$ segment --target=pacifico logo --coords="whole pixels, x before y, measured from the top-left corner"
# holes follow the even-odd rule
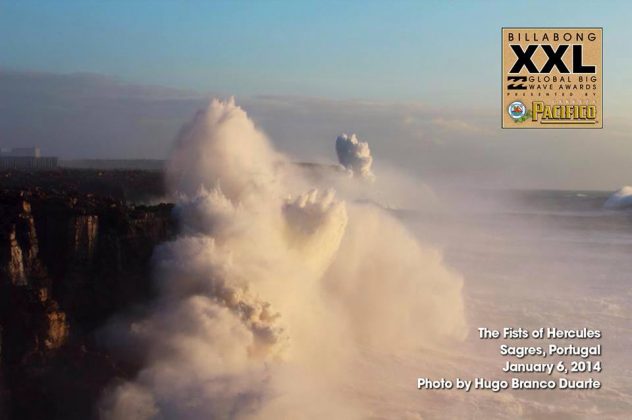
[[[502,61],[503,65],[502,80],[502,128],[599,128],[603,127],[602,108],[602,28],[502,28]]]

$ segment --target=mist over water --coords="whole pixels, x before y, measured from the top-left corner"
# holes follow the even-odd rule
[[[400,369],[420,372],[429,377],[483,377],[509,380],[512,376],[537,380],[593,378],[602,382],[602,389],[585,391],[563,390],[545,391],[523,390],[495,393],[488,391],[473,391],[467,394],[441,391],[409,392],[401,401],[413,401],[413,406],[427,418],[512,418],[557,419],[594,418],[625,419],[632,410],[632,386],[629,349],[632,345],[630,330],[632,318],[632,290],[630,283],[632,240],[632,212],[603,210],[603,203],[610,197],[608,192],[582,191],[463,191],[437,189],[438,198],[447,210],[440,213],[416,212],[400,213],[400,217],[418,235],[427,239],[443,250],[446,263],[463,274],[465,279],[464,294],[470,333],[465,341],[448,358],[437,358],[429,367],[426,359],[416,354],[401,362]],[[602,362],[603,370],[599,373],[577,373],[573,375],[513,374],[500,372],[506,360],[517,362],[522,360],[500,356],[498,350],[500,343],[522,346],[549,344],[534,340],[515,341],[479,340],[476,327],[500,328],[507,327],[534,329],[544,327],[575,329],[588,328],[601,330],[604,338],[590,344],[585,340],[560,340],[553,343],[560,345],[603,345],[602,357],[587,359]],[[563,359],[567,364],[579,357],[528,357],[521,361],[551,363]]]
[[[368,143],[360,141],[354,133],[350,136],[343,134],[336,138],[336,151],[340,164],[353,175],[361,177],[372,181],[374,178],[371,168],[373,160]]]
[[[609,193],[561,191],[516,191],[460,190],[434,185],[434,190],[392,168],[371,169],[368,146],[361,146],[360,161],[347,156],[352,177],[332,166],[295,165],[274,147],[233,100],[226,102],[214,101],[183,128],[175,143],[169,164],[168,182],[181,232],[178,238],[157,248],[154,255],[155,281],[160,296],[143,317],[113,325],[112,336],[120,354],[143,366],[137,376],[128,382],[114,384],[104,393],[99,410],[103,418],[321,419],[570,418],[625,418],[632,408],[629,356],[632,289],[629,284],[632,220],[629,212],[603,209]],[[498,355],[499,342],[478,340],[477,327],[502,328],[507,326],[533,329],[543,327],[601,329],[604,371],[575,377],[600,379],[603,389],[590,391],[417,391],[417,377],[431,378],[554,379],[558,375],[506,374],[500,370],[508,358]],[[376,178],[360,176],[363,167]],[[542,362],[537,357],[521,361]]]
[[[445,266],[440,251],[419,243],[397,218],[375,204],[358,202],[356,195],[368,187],[362,178],[339,176],[309,177],[276,150],[233,100],[213,102],[180,131],[168,165],[168,183],[182,231],[178,238],[157,248],[154,255],[155,281],[160,295],[145,317],[112,329],[143,367],[134,380],[112,386],[103,396],[100,412],[104,418],[205,418],[230,419],[329,418],[342,419],[365,418],[377,415],[379,408],[372,398],[365,398],[361,376],[382,372],[384,365],[370,363],[372,357],[388,357],[400,351],[441,351],[443,344],[460,342],[467,335],[461,276]],[[409,371],[398,380],[415,384]],[[401,406],[393,416],[408,415]],[[360,173],[368,173],[365,159]]]

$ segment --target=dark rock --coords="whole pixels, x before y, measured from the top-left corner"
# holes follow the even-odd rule
[[[95,339],[95,334],[114,314],[151,300],[150,261],[154,246],[173,237],[175,230],[171,204],[133,205],[121,189],[125,190],[127,173],[135,184],[144,178],[159,195],[162,191],[154,186],[163,182],[161,173],[139,174],[120,171],[115,174],[101,172],[90,176],[107,180],[97,184],[96,191],[91,191],[94,179],[72,176],[71,171],[57,171],[52,174],[42,173],[0,175],[0,419],[19,419],[85,419],[93,417],[95,404],[102,389],[112,378],[132,374],[127,367],[118,365]]]

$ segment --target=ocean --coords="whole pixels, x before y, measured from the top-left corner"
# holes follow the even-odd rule
[[[415,232],[419,240],[440,247],[447,267],[462,275],[468,334],[463,343],[407,354],[381,363],[394,365],[383,370],[390,374],[368,381],[395,388],[385,393],[377,387],[373,398],[389,394],[394,398],[383,405],[383,414],[405,405],[408,418],[601,418],[628,418],[632,410],[632,334],[632,211],[602,209],[610,193],[601,191],[555,191],[543,190],[485,191],[446,191],[438,196],[446,205],[442,211],[394,211]],[[560,378],[583,380],[590,378],[601,382],[601,389],[580,390],[503,390],[496,392],[489,390],[416,390],[417,377],[427,377],[431,379],[480,378],[511,381],[511,377],[558,382]],[[478,334],[479,327],[501,330],[506,327],[530,330],[550,327],[575,330],[588,329],[601,331],[602,338],[597,340],[481,340]],[[526,357],[522,359],[500,355],[500,347],[504,344],[513,346],[584,345],[601,345],[602,355],[583,359],[577,356]],[[574,361],[601,361],[601,371],[551,374],[502,372],[506,362],[558,363],[561,359],[567,366]]]

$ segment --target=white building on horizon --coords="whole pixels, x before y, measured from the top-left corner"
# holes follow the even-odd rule
[[[0,149],[0,170],[48,170],[57,168],[58,164],[58,157],[42,157],[41,152],[39,147],[19,147],[21,148],[4,149]]]
[[[17,147],[19,148],[5,149],[0,149],[0,156],[15,157],[22,157],[41,158],[41,152],[39,147]]]

